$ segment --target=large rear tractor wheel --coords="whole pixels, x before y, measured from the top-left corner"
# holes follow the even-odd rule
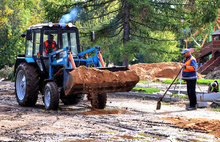
[[[37,72],[37,69],[33,66],[26,63],[21,63],[16,70],[15,81],[15,90],[17,101],[21,106],[34,106],[36,103],[38,98],[39,86],[39,76]]]
[[[92,97],[91,100],[91,104],[93,108],[98,109],[104,109],[106,105],[107,97],[107,93],[104,93],[100,94],[94,94],[90,97]]]
[[[59,95],[58,88],[55,82],[49,82],[45,85],[43,93],[44,96],[43,96],[45,107],[48,111],[48,109],[57,110],[59,105]]]

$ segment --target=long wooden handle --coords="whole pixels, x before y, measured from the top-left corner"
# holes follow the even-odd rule
[[[181,72],[182,71],[182,67],[181,69],[175,78],[166,91],[159,101],[163,101],[162,100],[166,94],[167,92],[175,81]]]

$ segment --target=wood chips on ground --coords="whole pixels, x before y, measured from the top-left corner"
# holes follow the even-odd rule
[[[164,117],[160,119],[164,120],[168,120],[173,122],[172,123],[181,128],[190,128],[194,130],[204,130],[204,132],[215,136],[215,137],[220,138],[220,120],[211,119],[201,118],[188,118],[172,117]]]
[[[128,113],[132,113],[130,111],[124,110],[109,110],[97,109],[93,109],[90,111],[82,112],[83,114],[90,115],[97,115],[112,114],[117,114]]]

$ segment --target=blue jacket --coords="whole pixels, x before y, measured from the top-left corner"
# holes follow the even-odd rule
[[[186,65],[184,69],[183,67],[182,78],[184,80],[196,80],[197,78],[197,73],[196,68],[197,70],[197,64],[195,59],[191,54],[190,57],[185,60],[184,64]]]

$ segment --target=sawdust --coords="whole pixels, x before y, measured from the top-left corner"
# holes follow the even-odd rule
[[[82,114],[91,115],[97,115],[112,114],[117,114],[128,113],[132,113],[130,111],[124,110],[108,110],[96,109],[92,109],[94,110],[83,112],[82,113]]]
[[[169,79],[174,79],[180,70],[181,68],[182,63],[174,62],[163,62],[161,63],[143,63],[135,64],[130,66],[129,69],[136,72],[140,78],[140,80],[152,80]],[[201,74],[197,73],[197,75],[198,79],[202,79],[203,77],[202,78]]]
[[[172,123],[181,128],[189,128],[193,130],[201,130],[205,132],[206,133],[213,135],[218,138],[220,138],[220,120],[211,119],[201,118],[188,118],[172,117],[164,117],[160,119],[164,120],[168,120],[173,122]]]
[[[84,66],[80,66],[80,67],[70,72],[70,74],[72,77],[72,81],[67,83],[69,90],[65,90],[65,93],[68,94],[74,91],[73,89],[81,85],[84,90],[85,91],[89,92],[93,92],[97,89],[97,92],[104,91],[101,93],[120,92],[125,92],[129,91],[138,83],[140,79],[136,72],[131,70],[123,71],[112,72],[108,70],[100,70],[96,68],[89,68]]]

